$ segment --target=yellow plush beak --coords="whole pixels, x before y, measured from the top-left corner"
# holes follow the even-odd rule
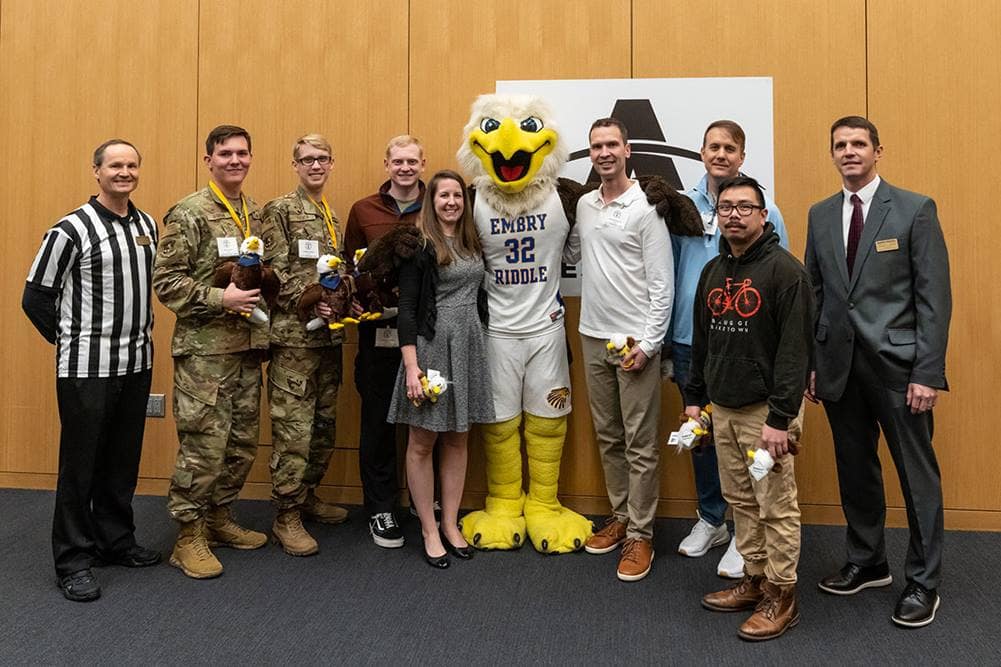
[[[544,127],[538,118],[518,120],[506,117],[500,120],[488,118],[482,120],[479,127],[471,132],[468,138],[472,152],[481,162],[486,172],[503,192],[511,194],[519,192],[533,181],[546,156],[553,150],[558,136],[554,131]]]

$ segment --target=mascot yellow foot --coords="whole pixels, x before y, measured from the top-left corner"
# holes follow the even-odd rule
[[[562,506],[557,499],[557,493],[560,465],[566,430],[567,417],[545,418],[525,413],[525,438],[529,467],[530,487],[524,510],[528,534],[536,550],[543,553],[565,553],[580,550],[592,532],[591,521],[577,513]]]
[[[522,462],[520,448],[519,428],[521,420],[520,415],[507,421],[483,426],[481,430],[485,450],[488,493],[485,509],[467,514],[461,521],[462,533],[468,543],[479,549],[490,550],[509,550],[521,547],[526,541],[526,525],[523,513],[525,498],[522,488]]]

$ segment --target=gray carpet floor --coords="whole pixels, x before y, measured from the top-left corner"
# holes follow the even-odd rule
[[[361,510],[353,507],[350,522],[341,526],[310,525],[322,551],[311,558],[291,558],[272,545],[254,552],[216,550],[226,569],[222,578],[193,581],[166,564],[141,570],[112,567],[96,570],[104,592],[101,600],[85,604],[65,602],[55,584],[49,538],[53,494],[40,491],[0,490],[0,560],[5,568],[0,583],[0,664],[422,664],[694,664],[699,665],[826,664],[998,664],[1001,660],[997,636],[1001,614],[991,596],[998,578],[992,564],[1001,547],[1001,533],[948,532],[941,607],[935,624],[920,630],[897,629],[889,619],[903,585],[902,566],[907,531],[887,531],[894,585],[844,598],[821,594],[815,582],[841,565],[844,528],[804,526],[800,578],[801,624],[778,640],[755,645],[740,641],[734,633],[745,615],[710,613],[699,606],[700,595],[727,584],[714,574],[721,548],[700,559],[683,558],[674,551],[692,523],[679,520],[659,520],[655,542],[657,554],[651,574],[642,582],[624,583],[615,579],[616,554],[544,556],[529,548],[503,553],[477,553],[474,559],[437,572],[422,562],[418,522],[405,516],[406,547],[391,551],[373,546]],[[176,532],[159,497],[138,497],[135,504],[139,541],[168,555]],[[273,512],[266,501],[239,501],[236,510],[242,522],[263,531],[269,528]]]

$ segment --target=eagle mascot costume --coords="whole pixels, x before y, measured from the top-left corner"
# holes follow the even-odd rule
[[[569,155],[548,105],[538,97],[521,95],[482,95],[474,103],[457,159],[471,180],[473,219],[482,243],[486,275],[485,283],[490,314],[486,337],[488,360],[495,383],[493,394],[497,422],[481,426],[486,459],[487,493],[485,508],[462,517],[463,536],[478,549],[515,549],[530,537],[535,548],[542,553],[562,553],[579,550],[592,532],[591,521],[559,504],[556,492],[571,400],[563,302],[559,292],[562,253],[574,219],[578,197],[597,186],[585,186],[557,177]],[[646,194],[673,231],[686,235],[702,234],[701,218],[689,200],[659,179],[645,185]],[[522,441],[527,455],[529,482],[526,494],[522,479]]]

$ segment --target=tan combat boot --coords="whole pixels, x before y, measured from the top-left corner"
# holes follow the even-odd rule
[[[309,556],[315,554],[319,551],[317,542],[305,529],[301,521],[300,513],[298,509],[280,511],[275,518],[272,528],[272,532],[276,543],[280,544],[286,553],[293,556]]]
[[[348,517],[348,511],[341,507],[321,500],[315,493],[313,489],[308,489],[305,501],[300,508],[303,519],[304,518],[327,524],[339,524],[345,522]]]
[[[181,523],[178,537],[169,560],[171,565],[182,570],[185,575],[197,579],[213,578],[222,574],[224,568],[211,551],[206,541],[204,533],[204,521],[200,519],[192,522]]]
[[[263,533],[246,529],[238,524],[233,520],[229,506],[210,508],[206,518],[206,536],[208,544],[214,547],[219,546],[245,550],[250,550],[262,547],[267,543],[267,536]]]
[[[702,606],[713,611],[726,612],[733,612],[754,609],[760,603],[764,596],[762,589],[765,579],[763,575],[749,575],[745,573],[744,578],[734,586],[712,593],[705,595],[702,600]]]
[[[799,620],[798,603],[795,584],[779,586],[771,582],[765,581],[762,586],[764,597],[756,608],[754,614],[738,629],[738,635],[745,640],[754,641],[762,641],[776,638],[780,636],[787,630],[795,626]]]

